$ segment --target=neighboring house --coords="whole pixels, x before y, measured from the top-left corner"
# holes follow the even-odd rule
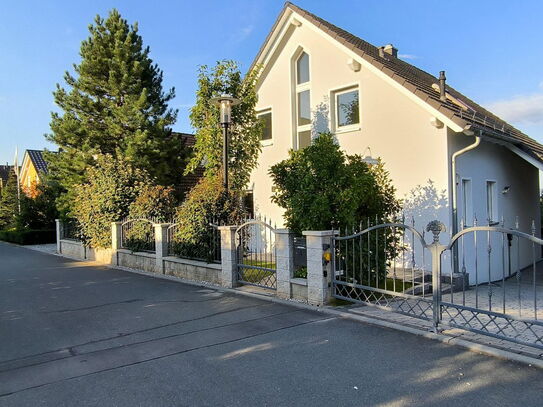
[[[27,196],[31,197],[35,196],[35,188],[40,182],[40,177],[48,173],[47,163],[44,158],[42,150],[26,150],[23,157],[19,175],[19,181],[21,188]]]
[[[517,217],[521,231],[530,232],[533,220],[539,235],[539,169],[543,168],[543,146],[483,108],[445,83],[444,74],[440,79],[399,59],[397,50],[391,45],[377,47],[290,3],[286,4],[252,64],[264,67],[257,87],[258,97],[257,113],[267,124],[262,137],[262,152],[251,178],[251,188],[256,212],[264,214],[281,226],[283,210],[271,202],[272,184],[268,172],[270,166],[286,158],[289,150],[303,148],[320,132],[331,131],[342,148],[349,153],[365,155],[369,147],[372,154],[384,161],[400,197],[406,199],[406,211],[415,217],[417,229],[422,230],[431,219],[437,218],[445,224],[449,233],[459,228],[462,220],[471,226],[477,216],[479,225],[504,221],[505,227],[514,227]]]
[[[6,164],[7,165],[0,165],[0,194],[2,190],[6,185],[11,171],[14,171],[14,167],[15,166]]]

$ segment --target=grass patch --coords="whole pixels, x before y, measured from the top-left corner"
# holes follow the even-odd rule
[[[242,271],[242,279],[247,282],[256,284],[261,283],[263,279],[264,283],[268,282],[272,282],[273,278],[270,278],[276,273],[269,271],[265,270],[253,269],[245,269],[245,267]]]

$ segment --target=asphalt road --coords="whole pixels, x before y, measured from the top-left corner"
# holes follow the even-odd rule
[[[0,406],[363,406],[439,405],[540,406],[543,392],[543,370],[485,356],[409,334],[256,299],[149,277],[79,262],[0,243]]]

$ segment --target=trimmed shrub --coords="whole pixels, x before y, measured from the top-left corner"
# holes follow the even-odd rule
[[[285,222],[287,227],[298,234],[305,230],[326,230],[350,227],[371,219],[385,220],[396,214],[400,208],[399,202],[395,197],[395,190],[382,163],[370,168],[362,159],[360,155],[346,155],[335,142],[332,134],[320,134],[309,147],[296,151],[291,150],[287,159],[271,167],[270,172],[275,188],[272,201],[285,209]]]
[[[56,230],[54,229],[41,230],[25,229],[12,229],[8,230],[0,230],[0,240],[18,244],[23,245],[41,244],[54,243],[56,242]]]
[[[226,194],[223,187],[221,176],[209,176],[202,179],[189,193],[186,200],[178,209],[176,215],[179,225],[173,237],[172,249],[175,254],[182,257],[202,258],[211,261],[217,234],[213,233],[210,223],[230,224],[234,225],[239,223],[246,215],[241,198],[235,193]]]
[[[87,168],[85,175],[88,181],[84,184],[75,185],[75,197],[72,216],[78,220],[85,243],[96,248],[108,248],[111,244],[111,222],[118,221],[127,217],[129,213],[129,208],[146,185],[153,184],[150,176],[144,171],[133,167],[127,159],[119,158],[115,159],[110,154],[97,157],[96,166]]]

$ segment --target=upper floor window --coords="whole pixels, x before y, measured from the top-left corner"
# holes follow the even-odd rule
[[[272,114],[271,110],[269,110],[257,114],[257,116],[263,123],[263,127],[262,132],[260,138],[263,141],[272,139]]]
[[[302,50],[294,60],[295,79],[293,77],[293,82],[295,97],[294,103],[295,107],[295,121],[294,125],[295,129],[295,149],[301,149],[311,144],[311,100],[309,59],[309,55]]]
[[[310,78],[309,67],[309,58],[308,53],[302,52],[298,58],[296,64],[297,80],[297,84],[299,85],[304,83],[309,82]]]
[[[342,130],[350,126],[354,126],[360,124],[359,88],[352,88],[345,90],[335,92],[335,122],[338,130]]]

